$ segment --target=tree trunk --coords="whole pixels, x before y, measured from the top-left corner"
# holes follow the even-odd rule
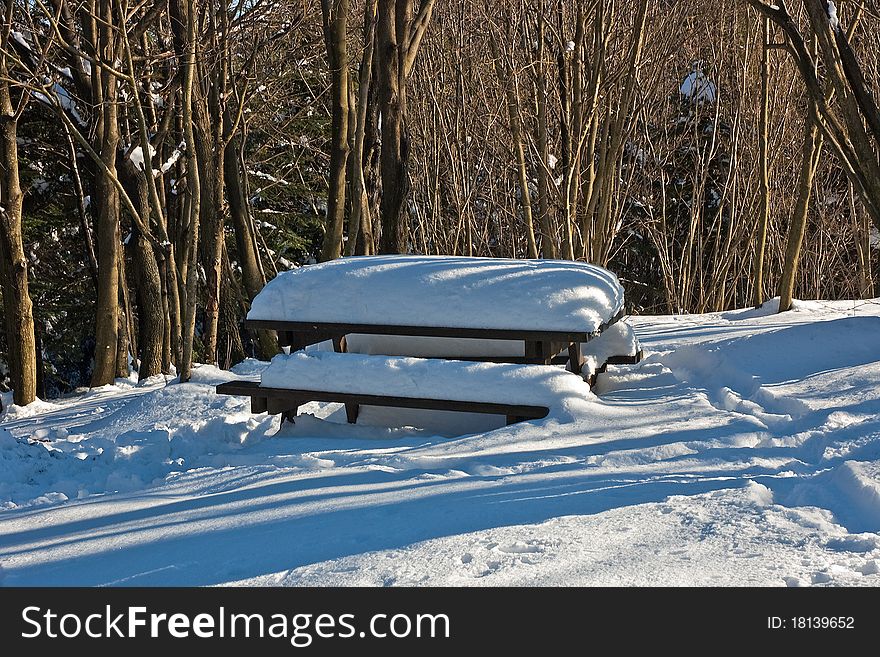
[[[572,126],[573,110],[571,92],[571,53],[567,51],[568,46],[563,37],[564,20],[563,15],[564,5],[562,0],[557,0],[556,11],[558,32],[561,39],[557,56],[558,86],[560,105],[560,126],[561,162],[563,173],[563,200],[562,217],[563,239],[563,258],[574,260],[574,250],[572,206],[571,191],[575,177],[576,159],[573,152]]]
[[[367,95],[363,150],[361,160],[363,171],[363,201],[366,205],[361,218],[361,236],[356,245],[356,255],[374,255],[378,249],[376,229],[380,225],[380,200],[381,196],[379,115],[379,86],[378,82],[379,58],[374,54],[370,75],[370,83]]]
[[[349,83],[347,40],[347,19],[349,7],[349,0],[322,0],[323,29],[331,80],[330,92],[331,108],[330,166],[327,205],[326,227],[321,252],[321,260],[326,261],[338,258],[342,252],[346,181],[349,150]]]
[[[118,273],[119,277],[118,286],[120,293],[119,306],[117,316],[117,337],[114,379],[119,378],[128,378],[131,372],[130,368],[129,353],[137,353],[136,337],[133,328],[133,320],[128,292],[125,268],[125,258],[120,249],[118,261]]]
[[[237,259],[242,271],[242,280],[248,301],[252,301],[265,285],[266,281],[260,262],[260,257],[256,241],[256,233],[249,207],[241,171],[239,167],[239,152],[241,145],[241,139],[237,134],[231,141],[224,155],[226,189],[229,202],[230,217],[234,230],[236,245]],[[255,331],[253,336],[258,345],[260,358],[267,359],[278,353],[278,343],[273,331]]]
[[[557,257],[556,240],[551,213],[550,192],[550,179],[551,173],[548,129],[546,66],[544,59],[545,47],[545,13],[543,0],[538,5],[538,28],[537,33],[538,49],[536,69],[537,123],[537,146],[541,162],[537,170],[537,195],[538,219],[542,234],[541,247],[543,257],[553,259]]]
[[[97,133],[100,137],[100,157],[106,169],[102,168],[97,172],[98,207],[95,233],[97,242],[98,280],[96,311],[95,348],[95,362],[90,385],[95,387],[113,383],[116,371],[118,328],[119,271],[118,267],[119,249],[119,219],[120,209],[119,194],[113,180],[116,173],[116,159],[119,140],[117,94],[117,78],[95,66],[93,73],[93,87],[97,92],[92,95],[100,101]],[[103,61],[112,62],[116,59],[114,20],[111,0],[100,0],[101,21],[98,28],[100,56]]]
[[[140,234],[133,236],[132,262],[137,293],[139,328],[138,340],[139,350],[139,381],[163,372],[163,348],[166,316],[161,292],[162,286],[160,271],[150,242]]]
[[[397,24],[408,19],[399,9],[399,5],[408,4],[408,0],[378,0],[377,54],[380,59],[378,82],[381,123],[380,173],[382,188],[380,215],[382,230],[379,251],[385,254],[407,253],[408,247],[408,225],[405,204],[408,193],[407,164],[409,147],[405,124],[406,108],[406,86],[401,84],[402,78],[401,64],[403,44],[399,44],[399,32],[403,31],[404,25]]]
[[[380,174],[382,186],[380,210],[382,230],[379,249],[381,253],[406,253],[409,248],[409,223],[406,205],[410,186],[407,169],[409,153],[409,141],[406,123],[407,106],[406,97],[407,80],[412,70],[419,47],[432,15],[434,0],[422,0],[416,12],[413,0],[377,0],[377,49],[375,54],[378,65],[378,94],[381,122]]]
[[[202,259],[205,275],[205,297],[203,338],[206,362],[217,364],[217,342],[220,312],[220,289],[222,282],[222,253],[226,207],[224,189],[225,144],[222,138],[222,118],[218,104],[217,92],[214,87],[222,82],[213,78],[215,83],[204,93],[198,85],[194,85],[193,96],[194,135],[196,139],[196,152],[199,165],[200,195],[200,224],[203,228],[201,237],[202,245]]]
[[[533,222],[531,198],[527,166],[525,158],[519,112],[519,103],[512,69],[508,62],[503,60],[501,52],[494,35],[490,33],[489,42],[496,69],[496,73],[505,91],[508,109],[509,125],[516,157],[518,180],[520,191],[522,211],[526,232],[528,257],[534,259],[538,258],[538,254]]]
[[[12,380],[14,404],[25,405],[34,401],[36,394],[36,353],[32,305],[28,285],[28,264],[23,247],[22,234],[22,209],[23,195],[20,187],[17,142],[17,118],[11,100],[5,56],[0,55],[0,287],[2,291],[5,326],[9,352],[8,363]]]
[[[187,228],[189,247],[186,255],[185,310],[182,332],[183,336],[182,355],[179,373],[181,382],[189,381],[191,377],[198,281],[197,268],[199,236],[200,204],[200,185],[199,170],[193,126],[193,90],[196,66],[196,35],[195,4],[194,0],[186,0],[185,20],[186,30],[182,113],[187,156],[186,176],[188,203],[188,224]]]
[[[359,69],[356,109],[354,126],[348,126],[354,129],[353,150],[349,157],[351,169],[351,208],[348,241],[346,247],[346,255],[372,253],[372,220],[366,188],[364,166],[367,120],[371,97],[371,88],[376,35],[376,18],[377,0],[368,0],[365,5],[364,16],[364,51]]]
[[[763,42],[761,72],[761,103],[759,125],[759,163],[760,203],[753,278],[753,304],[757,309],[764,303],[764,264],[770,209],[769,160],[769,97],[768,84],[769,80],[770,20],[765,17],[763,21]]]
[[[808,115],[805,121],[801,168],[798,184],[796,204],[793,213],[786,246],[784,265],[780,287],[779,313],[791,308],[800,253],[806,229],[808,210],[813,181],[822,149],[823,139],[818,130],[815,103],[811,103]]]

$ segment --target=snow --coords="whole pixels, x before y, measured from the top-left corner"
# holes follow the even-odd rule
[[[637,356],[640,350],[638,339],[632,327],[624,321],[619,321],[609,327],[597,337],[588,342],[581,345],[582,353],[585,360],[584,369],[587,374],[595,372],[613,356]]]
[[[213,385],[234,378],[258,379],[268,364],[248,360],[229,373],[212,366],[197,366],[190,384],[161,377],[139,384],[126,380],[85,393],[21,408],[8,406],[0,417],[0,563],[5,585],[429,585],[496,586],[502,585],[879,586],[880,574],[880,300],[832,302],[798,301],[793,312],[775,314],[775,305],[719,313],[630,318],[646,358],[638,365],[612,366],[570,412],[509,426],[495,417],[364,408],[356,425],[347,425],[341,404],[310,403],[280,431],[278,417],[250,413],[247,399],[215,395]]]
[[[172,151],[168,158],[161,166],[160,171],[154,170],[154,176],[160,173],[167,173],[171,168],[179,159],[182,153],[185,149],[185,143],[181,142],[179,146]]]
[[[505,404],[540,405],[549,407],[552,415],[557,416],[565,410],[570,419],[574,409],[585,405],[582,401],[591,396],[589,387],[581,377],[554,366],[526,365],[416,358],[379,356],[315,351],[276,355],[262,373],[261,385],[267,387],[313,390],[360,394],[379,394],[404,397],[446,399]]]
[[[839,21],[837,13],[837,9],[835,3],[831,0],[827,0],[827,13],[829,18],[829,22],[831,29],[835,32],[839,30]]]
[[[68,112],[73,119],[82,127],[88,126],[88,122],[80,114],[75,101],[64,87],[57,82],[52,85],[51,90],[55,100],[50,99],[44,92],[32,92],[34,97],[40,102],[50,106],[55,106],[56,104]]]
[[[623,290],[614,274],[600,267],[572,261],[498,259],[440,256],[404,256],[394,255],[344,258],[279,274],[254,298],[248,318],[296,321],[362,323],[398,325],[593,332],[623,309]]]
[[[286,181],[273,176],[270,174],[257,170],[253,170],[249,169],[248,172],[249,174],[261,179],[264,179],[277,184],[287,185],[290,184]]]
[[[144,152],[142,146],[138,145],[132,149],[129,155],[129,158],[136,168],[142,171],[145,171],[145,161]],[[155,156],[155,148],[150,144],[148,144],[151,159]]]
[[[11,37],[24,48],[29,51],[32,50],[30,43],[23,33],[19,31],[13,30],[10,33]]]
[[[707,77],[703,71],[701,62],[695,62],[692,66],[692,70],[686,77],[681,84],[680,89],[680,94],[693,103],[702,103],[700,102],[714,103],[717,97],[717,89],[714,83]]]

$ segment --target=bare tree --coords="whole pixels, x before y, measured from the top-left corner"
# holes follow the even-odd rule
[[[347,40],[347,23],[349,8],[349,0],[321,0],[324,37],[330,74],[331,118],[329,186],[327,200],[327,221],[321,253],[322,260],[329,260],[339,257],[342,251],[347,163],[349,152],[349,83]]]
[[[413,68],[419,48],[433,12],[435,0],[422,0],[416,11],[415,0],[378,0],[377,13],[378,96],[381,115],[381,148],[380,161],[382,192],[380,213],[382,226],[380,253],[406,253],[408,248],[409,223],[406,217],[406,201],[409,191],[409,181],[407,167],[410,146],[406,127],[407,105],[407,82]]]
[[[5,0],[0,4],[4,17],[0,50],[0,288],[2,292],[7,344],[9,348],[9,364],[12,378],[14,403],[25,406],[35,400],[36,392],[36,352],[32,305],[28,284],[28,262],[23,248],[22,227],[22,206],[23,196],[20,184],[17,138],[17,126],[30,97],[26,91],[20,92],[14,103],[10,76],[15,64],[10,65],[10,54],[7,50],[11,35],[15,6],[14,0]]]

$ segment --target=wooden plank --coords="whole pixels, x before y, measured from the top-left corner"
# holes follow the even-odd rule
[[[551,410],[545,406],[533,406],[517,404],[503,404],[488,402],[478,402],[459,399],[428,399],[421,397],[402,397],[379,395],[371,395],[337,392],[330,392],[323,390],[290,390],[286,388],[267,388],[261,387],[260,391],[268,394],[270,401],[276,398],[276,403],[270,403],[270,409],[274,406],[278,407],[295,402],[301,405],[307,401],[337,402],[373,406],[390,406],[400,408],[417,408],[441,411],[457,411],[471,413],[485,413],[495,415],[514,415],[535,419],[545,417]]]
[[[261,388],[259,382],[255,381],[247,381],[235,380],[216,385],[216,393],[221,394],[249,396],[254,392],[260,392]]]
[[[337,402],[353,404],[454,411],[516,416],[533,419],[545,417],[549,412],[549,408],[544,406],[506,404],[500,403],[478,402],[466,400],[436,399],[375,395],[279,388],[260,387],[256,382],[231,382],[217,386],[217,393],[249,396],[256,392],[269,398],[269,412],[281,412],[310,401]]]
[[[642,360],[644,351],[639,350],[637,354],[633,355],[617,355],[609,357],[605,364],[619,365],[636,364]]]
[[[268,396],[267,405],[267,411],[271,414],[290,413],[295,416],[299,406],[303,403],[302,399],[272,394]]]
[[[314,336],[324,336],[323,340],[333,336],[355,333],[368,334],[437,337],[494,339],[505,340],[533,340],[556,341],[568,343],[575,340],[586,341],[590,339],[592,334],[581,331],[557,331],[445,327],[411,326],[376,324],[327,323],[319,322],[295,322],[279,320],[245,320],[245,328],[273,330],[308,334]],[[604,327],[614,322],[607,322]]]

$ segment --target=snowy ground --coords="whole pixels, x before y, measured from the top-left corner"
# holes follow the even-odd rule
[[[575,421],[554,417],[504,428],[496,418],[364,409],[357,426],[347,426],[339,405],[313,404],[309,415],[278,432],[278,418],[248,413],[246,400],[213,395],[213,384],[236,376],[207,367],[198,367],[193,384],[123,383],[51,403],[9,410],[0,420],[0,582],[9,585],[204,585],[224,583],[314,585],[880,585],[880,301],[866,302],[799,302],[797,312],[737,311],[698,316],[632,318],[647,355],[641,365],[611,367]],[[264,365],[249,361],[235,372],[254,379]]]

